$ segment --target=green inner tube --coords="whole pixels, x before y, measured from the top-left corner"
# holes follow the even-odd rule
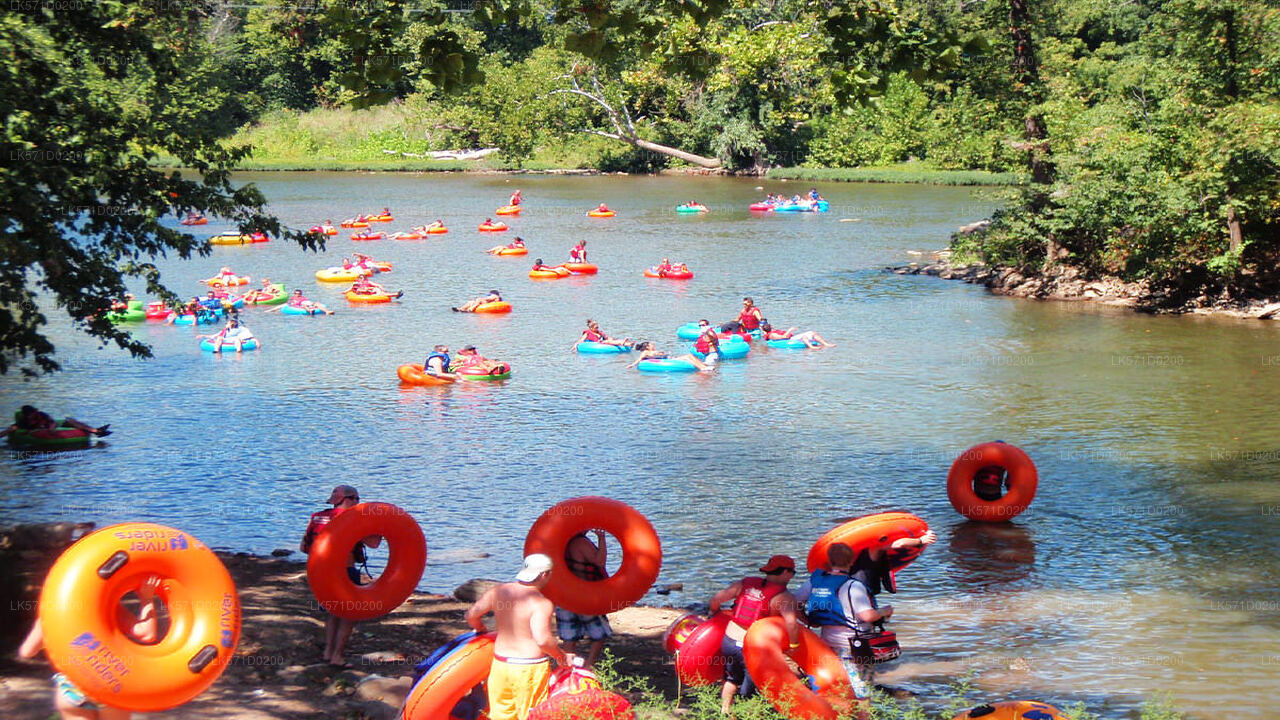
[[[145,311],[143,303],[137,300],[130,300],[126,310],[117,312],[109,312],[107,315],[108,320],[113,323],[130,322],[140,322],[145,320]]]
[[[86,447],[90,444],[91,436],[87,435],[78,435],[73,437],[57,438],[33,437],[30,430],[17,429],[7,436],[11,445],[18,447],[41,448],[59,448]]]
[[[263,306],[271,306],[281,304],[287,302],[288,298],[284,285],[280,283],[273,283],[271,287],[275,288],[277,294],[275,298],[263,301],[262,300],[256,301],[252,304]]]

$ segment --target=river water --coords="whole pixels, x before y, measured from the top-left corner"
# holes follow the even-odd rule
[[[145,363],[77,336],[55,316],[51,330],[65,372],[33,381],[0,377],[0,407],[31,403],[97,424],[110,421],[116,433],[92,452],[0,456],[0,522],[49,520],[154,521],[186,529],[211,545],[256,552],[295,547],[306,520],[339,481],[410,510],[425,528],[432,558],[422,588],[445,593],[469,577],[509,577],[517,569],[524,532],[544,508],[571,496],[600,493],[631,503],[652,520],[665,546],[661,583],[682,582],[685,590],[648,602],[697,603],[779,551],[803,557],[811,541],[842,518],[894,507],[918,513],[939,533],[939,542],[901,576],[895,623],[906,654],[884,680],[935,697],[947,682],[973,669],[982,699],[1033,698],[1063,703],[1081,700],[1110,717],[1133,716],[1144,697],[1165,690],[1193,714],[1263,719],[1280,681],[1280,448],[1273,409],[1280,404],[1280,333],[1273,324],[1148,316],[1110,309],[997,298],[972,285],[880,271],[943,245],[954,227],[987,216],[995,202],[980,190],[923,186],[822,184],[833,210],[821,216],[752,217],[744,207],[759,195],[752,180],[609,177],[580,178],[311,173],[242,175],[265,190],[273,211],[296,228],[390,205],[400,229],[441,217],[452,231],[438,241],[353,243],[345,230],[321,257],[282,243],[214,249],[211,258],[160,262],[171,288],[190,294],[221,266],[295,286],[339,311],[332,317],[294,318],[250,308],[243,314],[265,349],[220,359],[198,351],[190,328],[138,325],[157,357]],[[587,316],[611,332],[675,347],[674,327],[691,319],[730,320],[749,294],[775,325],[817,330],[839,347],[810,353],[760,350],[709,375],[647,376],[626,368],[627,358],[578,356],[570,348]],[[964,521],[945,499],[946,468],[965,447],[993,438],[1018,444],[1039,464],[1040,495],[1011,525],[985,526]],[[435,342],[478,345],[483,354],[513,362],[515,375],[506,383],[401,390],[393,368],[422,359]],[[407,294],[396,306],[352,307],[312,275],[355,249],[397,264],[383,283]],[[529,258],[493,258],[481,250],[510,237],[478,233],[474,227],[518,186],[526,197],[526,216],[509,221],[532,249]],[[533,256],[560,262],[582,237],[600,275],[539,284],[525,275]],[[491,288],[498,288],[517,308],[510,316],[463,315],[447,309]],[[664,256],[688,262],[697,277],[687,283],[647,280],[639,272]],[[676,217],[673,205],[694,198],[714,208],[704,217]],[[602,200],[619,212],[610,220],[589,220],[583,213]],[[767,190],[793,192],[808,186],[768,182]]]

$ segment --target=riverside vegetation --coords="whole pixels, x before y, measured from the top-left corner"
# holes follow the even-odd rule
[[[1177,307],[1192,298],[1248,299],[1275,294],[1280,256],[1280,12],[1270,0],[995,0],[942,3],[926,0],[698,0],[472,0],[449,6],[435,0],[314,1],[283,4],[32,1],[0,7],[3,96],[8,100],[0,149],[9,161],[0,172],[0,221],[15,248],[0,258],[0,325],[0,373],[28,355],[42,372],[57,368],[34,290],[43,288],[87,333],[145,356],[149,348],[106,321],[103,312],[131,278],[163,291],[152,257],[165,251],[188,257],[210,247],[159,220],[175,212],[204,211],[314,247],[318,239],[281,229],[255,188],[233,186],[227,173],[247,161],[262,167],[457,168],[413,157],[439,149],[493,147],[496,167],[579,167],[642,173],[675,166],[753,174],[788,166],[793,174],[909,164],[903,173],[878,172],[874,179],[933,179],[933,171],[965,171],[970,182],[1024,179],[987,231],[956,240],[956,255],[1033,274],[1055,265],[1149,283],[1153,303]],[[196,180],[158,163],[196,169]]]

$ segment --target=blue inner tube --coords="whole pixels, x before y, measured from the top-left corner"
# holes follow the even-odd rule
[[[243,343],[243,350],[248,351],[258,349],[258,343],[256,338],[251,338]],[[213,352],[215,348],[214,344],[208,339],[203,339],[200,346],[203,351],[209,352]],[[221,350],[235,352],[236,346],[234,342],[229,342],[223,341]]]
[[[702,213],[708,210],[704,207],[691,207],[684,205],[676,206],[676,213]]]
[[[829,209],[829,203],[825,200],[819,200],[813,205],[802,204],[796,205],[790,203],[774,207],[774,212],[827,212]]]
[[[719,347],[719,353],[722,359],[736,359],[745,358],[750,351],[751,347],[749,343],[741,340],[735,340],[733,341],[721,341]],[[697,351],[694,346],[690,346],[689,351],[700,358],[705,358],[706,355]]]
[[[802,341],[790,338],[785,339],[777,339],[767,341],[768,346],[772,348],[783,349],[806,349],[808,346]]]
[[[676,334],[680,339],[691,340],[696,340],[702,332],[703,328],[700,328],[696,321],[682,325],[677,329]]]
[[[285,315],[314,315],[323,314],[323,311],[317,308],[312,310],[308,310],[300,307],[287,305],[281,308],[280,312]]]
[[[203,312],[196,316],[188,315],[180,315],[175,319],[174,324],[179,325],[212,324],[217,323],[222,312]]]
[[[659,360],[655,359],[648,359],[641,361],[637,365],[637,369],[643,372],[661,373],[680,372],[696,372],[697,368],[688,361],[669,358]]]
[[[581,341],[576,346],[577,352],[585,354],[616,354],[620,353],[631,352],[631,347],[620,346],[603,343],[588,341]]]

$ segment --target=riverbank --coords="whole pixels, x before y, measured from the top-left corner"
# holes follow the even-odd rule
[[[1164,304],[1164,298],[1154,291],[1147,281],[1129,282],[1113,277],[1087,277],[1078,268],[1067,265],[1055,265],[1038,274],[1025,274],[1013,268],[989,266],[982,263],[953,263],[950,250],[928,252],[925,260],[884,268],[890,272],[901,275],[924,275],[982,285],[997,295],[1041,300],[1090,302],[1156,314],[1188,314],[1217,316],[1243,319],[1280,320],[1280,296],[1245,300],[1202,295],[1171,305]]]

